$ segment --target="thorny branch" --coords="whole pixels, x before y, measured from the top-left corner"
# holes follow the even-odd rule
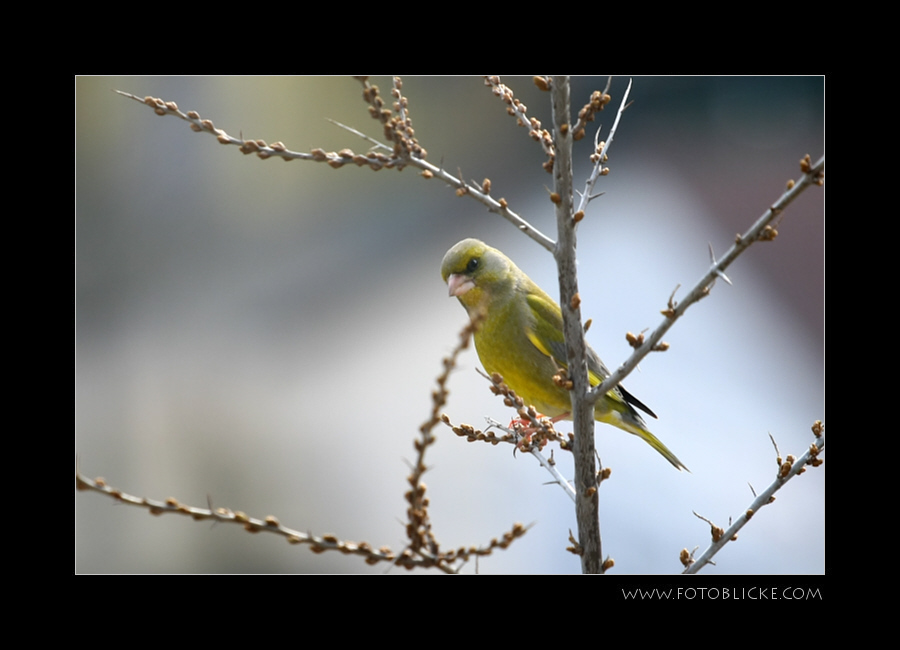
[[[251,517],[242,512],[220,507],[214,509],[211,503],[205,508],[186,505],[171,497],[163,501],[134,496],[108,485],[103,478],[90,479],[76,471],[76,487],[80,490],[92,490],[111,497],[123,504],[146,508],[152,515],[177,514],[189,516],[197,521],[208,520],[238,524],[251,533],[265,532],[284,536],[290,544],[307,544],[313,552],[335,551],[363,557],[368,565],[386,562],[408,569],[421,568],[435,568],[445,573],[456,574],[471,557],[487,557],[496,549],[505,549],[516,539],[524,535],[528,528],[519,522],[499,538],[494,538],[485,546],[462,547],[443,551],[432,532],[425,486],[421,479],[427,468],[424,463],[425,450],[436,440],[431,430],[443,419],[439,413],[447,398],[446,382],[460,352],[467,347],[476,324],[469,324],[461,334],[459,343],[450,356],[443,360],[444,370],[437,380],[438,388],[433,394],[433,409],[430,417],[420,428],[421,438],[415,441],[417,457],[408,480],[412,488],[405,495],[408,503],[406,531],[410,542],[402,552],[396,553],[386,546],[376,549],[366,542],[343,541],[333,535],[316,536],[283,526],[277,518],[271,515],[261,519]]]
[[[576,224],[574,220],[573,141],[570,120],[570,86],[568,76],[553,77],[550,91],[553,123],[553,137],[556,145],[557,157],[553,171],[553,190],[550,201],[555,204],[557,228],[557,244],[553,254],[557,265],[560,302],[564,332],[568,378],[573,383],[570,392],[574,433],[573,455],[574,461],[575,511],[578,529],[577,534],[582,570],[586,574],[599,574],[605,571],[602,554],[599,514],[598,477],[595,463],[594,410],[591,402],[586,399],[590,389],[587,362],[587,350],[581,316],[576,259]]]
[[[599,177],[608,174],[609,169],[602,165],[608,160],[608,151],[613,141],[622,114],[627,106],[627,101],[631,88],[632,83],[629,81],[618,110],[612,127],[605,142],[600,140],[601,128],[596,131],[594,143],[594,153],[589,157],[594,164],[592,172],[585,184],[585,189],[580,194],[580,200],[574,218],[577,224],[583,217],[584,211],[590,201],[598,197],[592,192]],[[595,98],[599,91],[595,91],[589,104],[582,109],[581,113],[586,113],[590,107],[590,118],[593,119],[593,114],[601,109],[611,100],[606,91]],[[579,219],[579,212],[582,216]]]
[[[527,108],[521,101],[514,97],[513,91],[509,87],[502,83],[498,75],[485,76],[485,84],[491,87],[494,94],[502,99],[507,105],[507,112],[512,116],[516,116],[518,125],[529,128],[529,136],[534,140],[540,143],[548,159],[541,165],[548,173],[552,173],[556,154],[556,148],[553,141],[553,136],[547,129],[543,128],[540,121],[536,118],[527,118]],[[550,87],[550,81],[542,77],[535,77],[535,82],[543,89],[547,91]]]
[[[779,455],[776,461],[778,468],[775,480],[763,492],[759,494],[738,518],[725,530],[716,526],[704,517],[696,515],[710,525],[712,538],[710,546],[696,559],[686,548],[681,551],[681,560],[685,567],[684,574],[696,574],[707,564],[711,563],[712,559],[728,542],[736,540],[738,531],[764,506],[774,502],[774,493],[779,490],[792,478],[806,471],[806,466],[818,467],[823,461],[817,457],[825,448],[824,426],[821,421],[816,421],[811,428],[816,439],[798,460],[790,455],[784,460]]]
[[[407,480],[411,487],[405,496],[409,504],[408,511],[407,535],[410,541],[405,553],[416,555],[426,554],[428,558],[432,558],[436,566],[441,569],[452,568],[455,573],[458,569],[453,563],[466,560],[469,555],[486,555],[490,553],[474,549],[461,548],[447,552],[441,551],[440,546],[432,531],[432,527],[428,511],[428,500],[425,496],[426,487],[421,478],[427,470],[424,460],[426,451],[436,440],[433,431],[434,427],[446,417],[441,414],[441,409],[446,403],[448,392],[446,384],[451,372],[455,367],[458,355],[467,348],[473,334],[480,324],[480,320],[476,319],[468,323],[461,333],[459,343],[449,356],[443,359],[443,371],[437,380],[438,388],[432,394],[432,411],[428,420],[420,426],[421,438],[415,441],[417,456]],[[487,550],[491,550],[495,547],[506,548],[513,539],[524,534],[528,528],[518,523],[513,528],[509,538],[504,536],[503,541],[492,540]]]
[[[605,380],[591,391],[590,400],[594,402],[620,383],[638,364],[648,353],[667,347],[661,342],[663,336],[686,311],[692,305],[708,295],[717,278],[726,278],[724,271],[745,251],[757,241],[772,241],[777,235],[777,231],[771,224],[807,187],[824,184],[824,156],[813,165],[808,154],[800,162],[802,176],[796,181],[788,181],[786,190],[743,235],[737,234],[733,245],[718,262],[714,262],[681,302],[674,301],[674,292],[670,298],[666,309],[661,312],[664,316],[664,320],[651,334],[643,338],[641,343],[627,360]]]
[[[445,414],[441,416],[442,421],[458,436],[466,438],[468,442],[485,442],[495,445],[502,443],[512,444],[518,449],[531,454],[554,478],[553,482],[559,485],[574,502],[576,494],[570,482],[564,478],[557,468],[552,452],[549,460],[541,452],[548,442],[557,442],[562,450],[572,451],[574,434],[570,433],[565,436],[556,431],[551,420],[545,417],[539,418],[533,406],[526,406],[521,398],[503,382],[502,378],[497,372],[488,378],[491,382],[491,390],[495,395],[502,396],[505,405],[515,409],[520,419],[512,422],[510,427],[505,426],[495,420],[488,418],[488,427],[484,432],[468,424],[453,425],[449,417]],[[492,428],[503,431],[505,435],[499,436],[491,432]]]
[[[566,242],[560,228],[560,243],[556,243],[510,209],[506,198],[494,199],[491,195],[491,183],[488,178],[479,186],[464,181],[461,174],[453,175],[425,160],[427,153],[416,140],[408,110],[408,101],[402,94],[402,83],[398,77],[393,78],[390,107],[382,98],[377,87],[369,84],[367,77],[356,77],[363,84],[363,97],[369,105],[370,115],[382,124],[384,138],[391,146],[343,125],[337,124],[365,139],[374,147],[363,155],[346,148],[336,153],[313,148],[309,153],[292,151],[280,142],[272,143],[233,137],[194,111],[182,113],[174,103],[151,97],[142,98],[118,90],[123,95],[150,106],[158,115],[172,115],[190,123],[192,131],[212,133],[222,144],[238,146],[244,154],[256,153],[261,159],[280,157],[284,160],[300,159],[326,163],[336,169],[349,163],[374,169],[416,167],[424,178],[438,178],[455,189],[458,196],[468,195],[506,219],[561,260],[560,252],[574,242],[574,227],[571,242]],[[778,233],[771,224],[792,201],[810,185],[823,183],[824,157],[813,164],[807,155],[801,162],[802,177],[797,181],[789,181],[787,190],[746,233],[737,235],[733,246],[718,262],[713,259],[709,270],[679,304],[672,296],[664,313],[665,319],[648,337],[629,335],[629,341],[636,349],[629,359],[600,385],[587,392],[584,405],[590,405],[620,382],[651,351],[665,350],[662,337],[687,308],[707,295],[718,277],[727,280],[724,271],[740,254],[756,241],[771,241]],[[448,572],[455,571],[449,564],[462,558],[462,554],[440,554],[428,520],[421,475],[425,471],[421,456],[433,440],[431,429],[441,419],[450,426],[449,418],[437,413],[447,394],[443,384],[459,350],[449,359],[445,359],[445,372],[439,380],[431,419],[422,426],[422,440],[415,443],[419,457],[409,478],[412,489],[408,494],[410,521],[408,529],[411,544],[395,562],[403,567],[414,561],[405,558],[419,556],[411,566],[436,566]],[[556,173],[559,155],[559,126],[570,134],[569,144],[582,138],[588,123],[610,100],[607,90],[594,92],[579,113],[576,125],[556,123],[556,140],[536,119],[527,117],[527,109],[496,76],[487,76],[484,81],[508,106],[508,110],[543,148],[547,156],[544,169]],[[569,213],[572,227],[583,219],[585,206],[594,198],[593,188],[598,178],[606,173],[607,152],[627,101],[627,90],[606,141],[601,141],[598,128],[591,157],[595,167],[582,192],[577,210],[565,209],[563,198],[557,191],[551,197],[557,208]],[[571,440],[559,439],[550,426],[551,434],[520,405],[520,416],[531,421],[539,435],[533,435],[522,449],[534,453],[541,460],[539,449],[548,440],[558,440],[563,448],[571,448]],[[467,424],[453,429],[459,435],[495,443],[500,441],[522,443],[515,431],[506,430],[507,436],[498,437],[491,433],[478,431]],[[352,547],[326,536],[322,538],[298,537],[300,542],[314,544],[314,549],[328,550],[331,544],[343,552],[357,552]],[[815,454],[825,448],[823,437],[820,446],[813,445],[808,453],[796,463],[775,489],[801,470],[804,463],[815,464]],[[538,87],[555,92],[566,79],[537,76],[533,80]],[[726,542],[760,505],[759,499],[770,493],[768,489],[725,534]],[[695,560],[689,557],[687,572],[694,572],[703,566],[725,542],[719,540],[720,546]],[[177,502],[169,505],[144,501],[147,508],[180,511]],[[267,524],[267,520],[250,520],[253,527],[276,530],[279,526]],[[519,524],[504,538],[507,543],[525,531]],[[81,489],[99,489],[86,480],[78,476]],[[387,561],[380,550],[366,562]],[[572,298],[572,310],[577,316],[577,292]],[[371,549],[363,548],[360,554],[370,553]],[[583,552],[580,539],[575,545]],[[563,479],[568,491],[572,487]]]
[[[386,168],[402,170],[406,165],[420,168],[423,178],[437,178],[454,188],[458,196],[469,196],[486,206],[488,210],[505,218],[547,250],[553,250],[555,243],[510,208],[506,198],[494,199],[490,193],[490,182],[484,183],[480,188],[424,160],[427,153],[416,141],[408,117],[394,120],[386,114],[392,110],[373,98],[378,96],[378,87],[368,83],[367,77],[359,77],[364,89],[364,97],[370,105],[370,114],[382,123],[394,146],[389,146],[367,136],[363,136],[369,143],[376,142],[379,150],[360,154],[346,147],[337,152],[327,152],[317,147],[308,152],[292,151],[281,141],[269,144],[264,141],[234,137],[214,125],[211,119],[203,119],[197,111],[182,112],[175,102],[149,96],[142,98],[123,91],[115,92],[152,108],[157,115],[177,117],[189,123],[193,131],[214,135],[221,144],[237,146],[243,154],[256,154],[261,160],[278,157],[286,161],[303,160],[325,163],[336,169],[351,164],[370,167],[374,172]],[[400,114],[407,115],[407,103],[402,96],[395,103]],[[393,83],[399,94],[399,79]],[[390,154],[382,153],[381,149],[389,150]],[[359,135],[357,130],[350,130]]]

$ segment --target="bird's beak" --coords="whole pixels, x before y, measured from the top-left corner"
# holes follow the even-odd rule
[[[448,279],[449,295],[451,297],[458,297],[465,293],[471,289],[474,288],[475,284],[472,279],[460,274],[451,274]]]

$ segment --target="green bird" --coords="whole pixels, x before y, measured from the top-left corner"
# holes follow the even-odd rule
[[[486,373],[500,373],[507,385],[529,405],[555,420],[570,419],[571,402],[568,390],[555,384],[552,379],[565,364],[566,358],[562,313],[557,303],[500,251],[476,239],[464,239],[448,250],[442,261],[441,274],[449,289],[449,295],[458,299],[472,319],[482,312],[485,316],[474,335],[476,350]],[[678,469],[688,468],[650,431],[636,409],[656,417],[650,409],[619,385],[595,402],[594,419],[639,436]],[[587,346],[588,378],[593,387],[611,374],[595,352]]]

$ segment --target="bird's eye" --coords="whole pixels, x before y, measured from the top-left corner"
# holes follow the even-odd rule
[[[475,271],[478,267],[479,263],[479,258],[471,258],[467,264],[466,269],[466,273],[471,273]]]

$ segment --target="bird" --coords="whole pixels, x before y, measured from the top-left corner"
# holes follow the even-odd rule
[[[488,374],[499,373],[507,385],[529,405],[555,421],[570,418],[571,402],[568,390],[552,381],[561,368],[567,368],[562,313],[557,303],[499,250],[473,237],[459,242],[448,250],[442,260],[441,275],[449,290],[449,296],[457,298],[473,321],[479,320],[473,337],[479,359]],[[679,470],[687,468],[648,428],[636,408],[655,418],[655,414],[620,385],[596,401],[594,411],[595,419],[640,437]],[[594,350],[587,345],[587,360],[590,385],[598,385],[611,374]]]

